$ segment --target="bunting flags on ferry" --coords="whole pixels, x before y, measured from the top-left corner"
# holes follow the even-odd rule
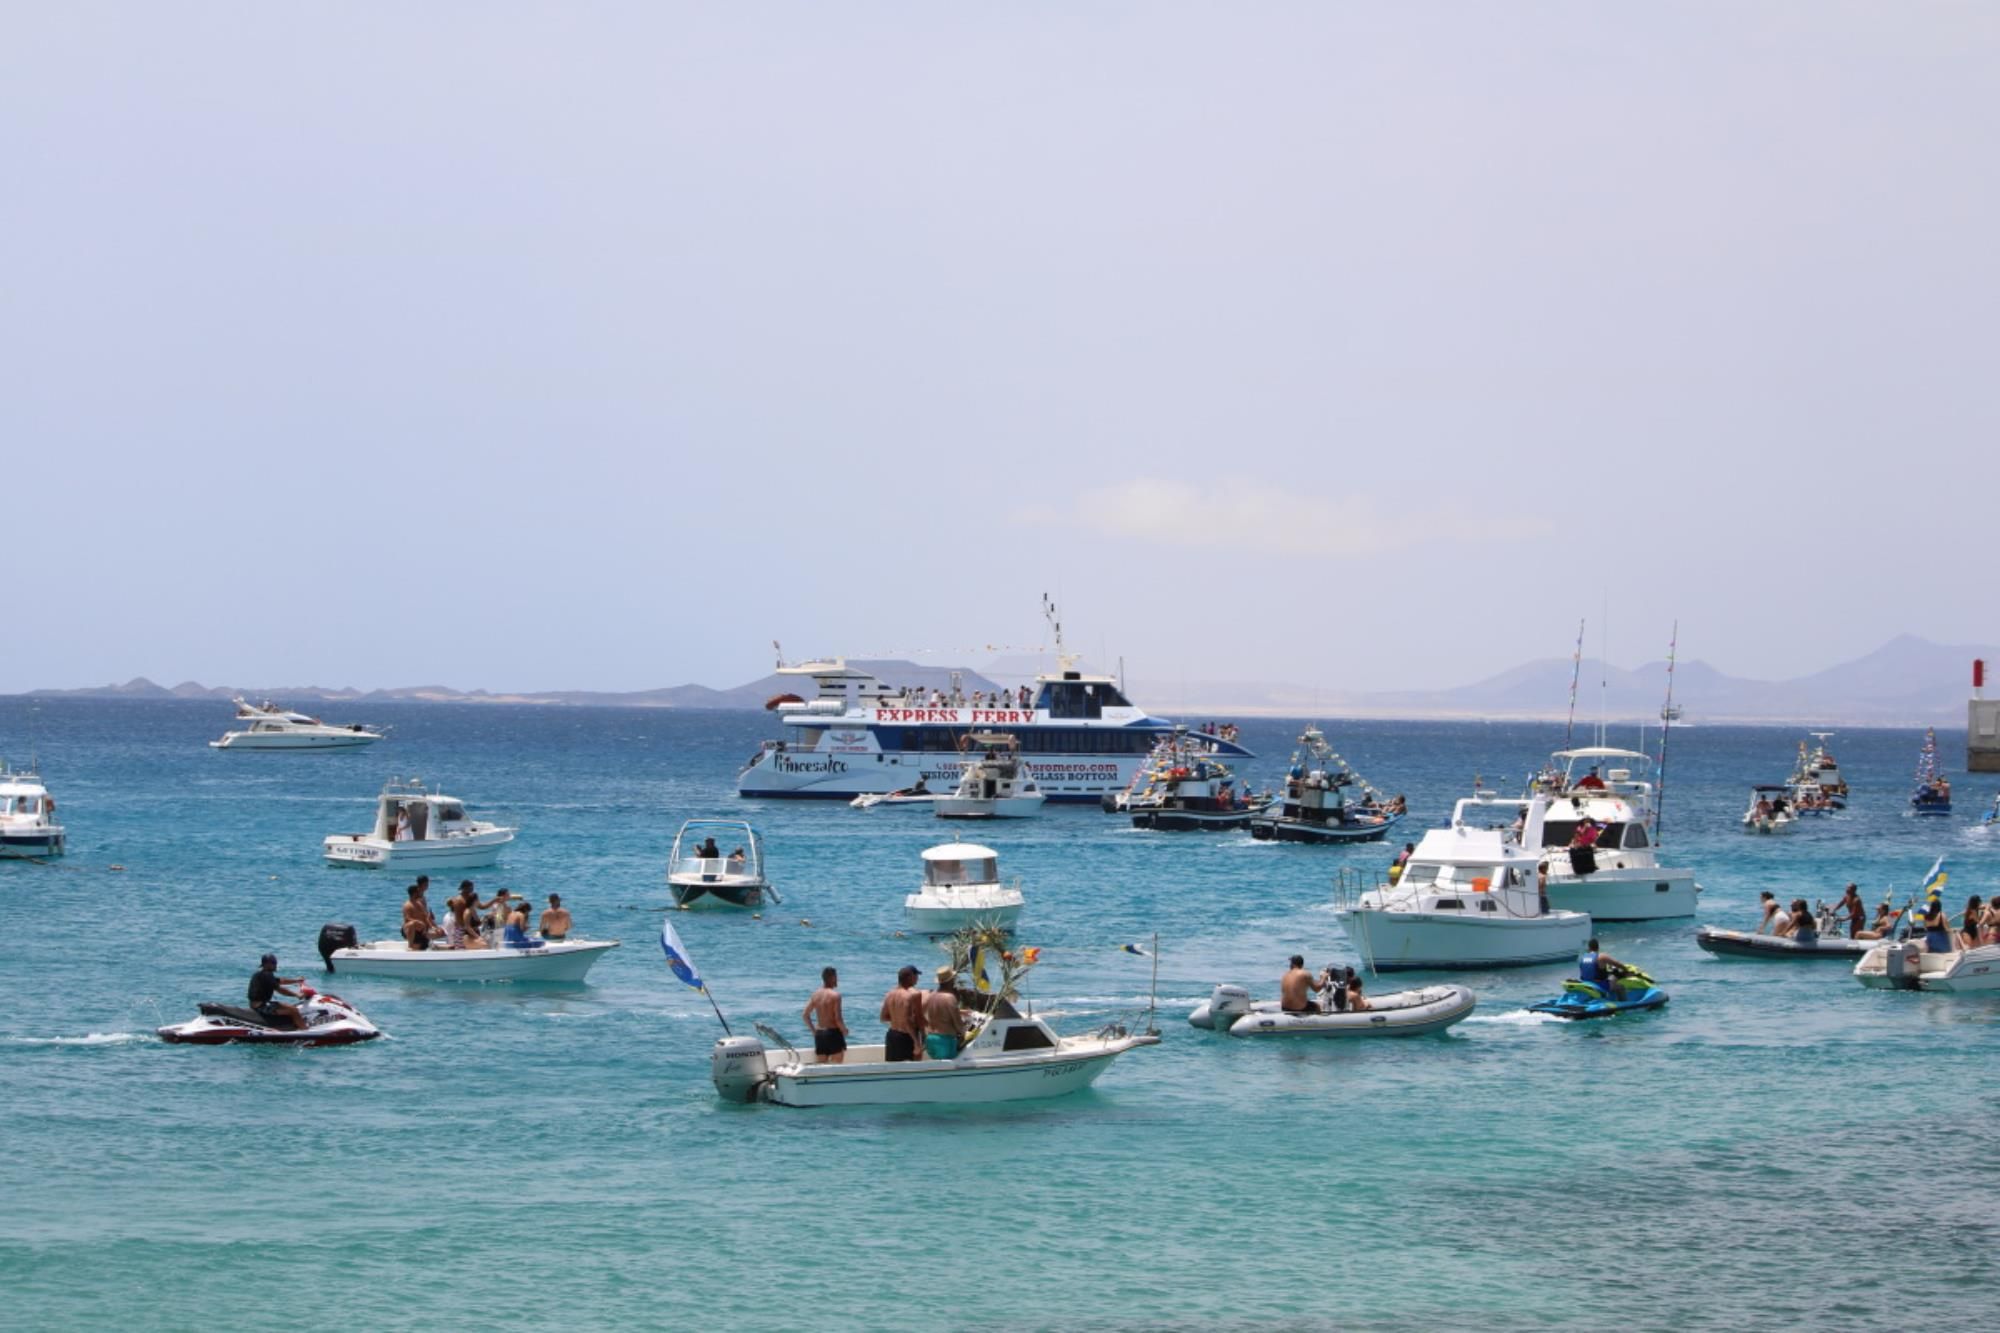
[[[691,987],[706,992],[705,984],[692,963],[670,917],[664,921],[660,939],[661,946],[669,968],[679,980]]]
[[[1924,881],[1922,892],[1927,901],[1936,901],[1941,899],[1942,892],[1948,880],[1948,875],[1945,869],[1945,857],[1941,855],[1936,861]]]

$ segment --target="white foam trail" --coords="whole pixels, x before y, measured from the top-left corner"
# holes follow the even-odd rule
[[[1535,1012],[1523,1009],[1498,1014],[1486,1015],[1475,1014],[1464,1019],[1464,1023],[1497,1024],[1520,1026],[1536,1026],[1565,1021],[1555,1015]]]
[[[142,1034],[127,1032],[112,1033],[90,1033],[80,1037],[62,1036],[40,1038],[36,1037],[11,1037],[3,1039],[10,1045],[33,1046],[99,1046],[118,1045],[143,1040]]]

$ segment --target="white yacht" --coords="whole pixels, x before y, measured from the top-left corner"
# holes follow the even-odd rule
[[[1866,953],[1855,967],[1854,975],[1863,986],[1879,989],[1904,989],[1945,993],[2000,992],[2000,944],[1947,952],[1932,952],[1922,948],[1917,940],[1882,941]]]
[[[1055,626],[1058,671],[1037,676],[1032,687],[986,694],[895,688],[840,659],[777,666],[779,675],[801,682],[801,693],[778,695],[769,704],[787,735],[764,743],[739,772],[738,791],[747,798],[842,798],[907,790],[921,778],[935,791],[951,790],[962,778],[962,740],[970,731],[1000,729],[1016,735],[1026,767],[1049,802],[1096,802],[1126,789],[1145,765],[1152,748],[1174,725],[1131,704],[1115,678],[1076,671],[1077,658],[1063,650],[1059,624]],[[1219,759],[1254,758],[1225,728],[1203,736]]]
[[[993,925],[1010,931],[1024,908],[1024,896],[1019,886],[1001,884],[995,850],[970,843],[951,843],[929,848],[922,853],[924,876],[920,890],[905,897],[905,918],[911,930],[928,935],[947,935],[972,925]]]
[[[1663,868],[1649,826],[1655,819],[1657,789],[1649,779],[1653,758],[1641,752],[1597,746],[1556,752],[1539,787],[1550,799],[1541,839],[1542,861],[1547,867],[1547,896],[1551,907],[1586,913],[1600,923],[1692,916],[1697,909],[1697,887],[1692,870]],[[1595,835],[1587,847],[1573,846],[1587,819]]]
[[[32,767],[25,772],[11,770],[0,761],[0,858],[42,858],[62,855],[65,848],[65,830],[54,818],[56,804]]]
[[[386,733],[386,728],[373,728],[360,724],[334,725],[302,713],[284,709],[273,703],[252,704],[240,697],[235,700],[237,722],[248,724],[240,729],[226,732],[220,739],[209,742],[211,748],[249,750],[326,750],[358,748],[379,741]]]
[[[667,878],[676,908],[761,908],[766,898],[782,901],[766,877],[761,837],[748,822],[731,820],[691,819],[683,823],[670,851]]]
[[[490,867],[518,832],[515,828],[469,818],[461,800],[424,787],[420,779],[391,778],[379,795],[375,822],[370,832],[330,835],[324,841],[325,859],[336,864],[374,868],[393,867],[419,870]]]
[[[1457,801],[1449,827],[1426,832],[1395,884],[1363,885],[1348,872],[1338,880],[1336,903],[1340,922],[1362,958],[1376,971],[1521,966],[1573,960],[1583,952],[1592,931],[1589,914],[1547,907],[1537,886],[1537,870],[1548,803],[1539,793],[1526,801],[1478,795]],[[1522,809],[1520,828],[1475,825],[1474,812]]]
[[[967,750],[981,755],[966,764],[964,774],[950,796],[937,796],[932,803],[936,816],[954,819],[1014,818],[1031,816],[1041,811],[1045,798],[1021,758],[1019,740],[1009,733],[973,732],[966,737]]]

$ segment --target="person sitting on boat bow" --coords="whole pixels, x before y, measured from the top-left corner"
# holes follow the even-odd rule
[[[1367,1012],[1372,1006],[1363,992],[1363,983],[1359,972],[1350,967],[1347,971],[1345,991],[1345,1009],[1350,1012]]]
[[[247,990],[248,1007],[262,1018],[276,1026],[297,1030],[307,1026],[298,1006],[277,1002],[274,997],[280,994],[302,999],[291,987],[302,985],[304,978],[282,978],[277,975],[277,957],[267,952],[261,959],[260,969],[250,979]]]
[[[409,948],[414,951],[429,950],[431,939],[443,936],[444,931],[438,924],[432,911],[425,900],[428,884],[428,876],[420,876],[418,882],[409,887],[407,900],[403,907],[401,932]]]
[[[1302,955],[1291,955],[1288,969],[1280,979],[1281,1008],[1285,1013],[1318,1014],[1321,1010],[1310,997],[1311,993],[1327,990],[1330,984],[1325,978],[1315,978],[1307,972]]]
[[[1816,945],[1818,941],[1818,923],[1803,898],[1792,900],[1789,908],[1787,924],[1775,933],[1790,938],[1802,945]]]

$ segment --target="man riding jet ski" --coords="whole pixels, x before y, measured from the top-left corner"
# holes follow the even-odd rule
[[[247,989],[248,1008],[207,1002],[199,1004],[200,1016],[185,1023],[158,1028],[156,1033],[168,1043],[213,1045],[234,1042],[309,1045],[338,1045],[370,1040],[381,1035],[378,1029],[350,1005],[334,996],[318,993],[299,978],[278,977],[276,955],[265,954]],[[300,1000],[296,1006],[277,1001],[278,994]]]
[[[1569,1018],[1592,1018],[1609,1016],[1623,1011],[1656,1008],[1666,1004],[1669,998],[1646,973],[1629,964],[1622,963],[1601,951],[1598,940],[1593,937],[1580,961],[1578,978],[1565,983],[1563,996],[1528,1006],[1531,1011]]]

